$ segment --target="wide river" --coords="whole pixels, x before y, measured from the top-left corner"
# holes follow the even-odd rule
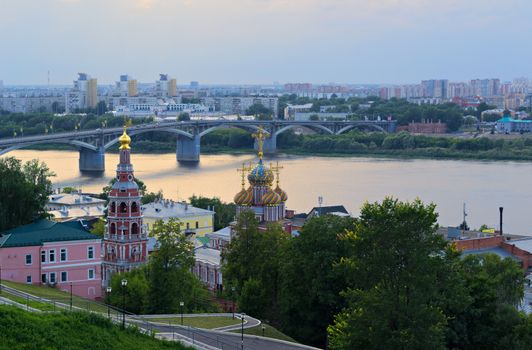
[[[532,188],[531,183],[532,163],[435,160],[401,160],[366,158],[305,157],[281,155],[276,158],[284,168],[281,172],[281,186],[288,194],[287,207],[300,212],[307,212],[313,207],[318,205],[318,197],[323,196],[323,205],[343,205],[354,215],[358,215],[361,205],[366,201],[380,201],[386,196],[393,196],[403,200],[412,200],[418,197],[425,202],[434,202],[437,206],[440,225],[457,225],[462,221],[463,203],[467,204],[468,224],[473,228],[478,228],[482,223],[498,228],[499,206],[504,206],[504,232],[532,235]],[[201,155],[201,161],[195,166],[177,164],[175,154],[133,154],[132,159],[136,176],[145,182],[149,191],[162,189],[166,198],[184,200],[193,195],[216,196],[225,201],[232,201],[234,196],[240,189],[240,177],[236,169],[244,162],[255,161],[255,155]],[[82,187],[82,191],[99,193],[114,175],[118,154],[106,154],[106,173],[100,176],[88,176],[78,171],[78,151],[42,151],[20,150],[7,154],[25,161],[36,158],[46,163],[57,176],[53,179],[55,187],[73,186]]]

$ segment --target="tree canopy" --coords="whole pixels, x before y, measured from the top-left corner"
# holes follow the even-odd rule
[[[4,231],[8,229],[29,223],[35,219],[48,217],[44,207],[48,199],[47,197],[52,193],[52,184],[50,178],[56,175],[43,163],[41,163],[37,160],[32,160],[22,164],[22,162],[12,157],[9,157],[0,159],[0,232]]]

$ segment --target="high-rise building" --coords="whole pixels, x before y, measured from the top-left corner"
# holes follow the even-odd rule
[[[491,97],[500,94],[500,79],[474,79],[470,81],[471,90],[472,94],[476,96],[487,97]]]
[[[115,89],[112,96],[129,97],[134,97],[138,96],[137,80],[132,78],[128,75],[120,75],[120,80],[115,83]]]
[[[160,77],[158,81],[156,81],[155,92],[155,96],[163,98],[169,97],[173,97],[177,96],[177,92],[176,79],[174,78],[170,78],[168,74],[160,74]]]
[[[84,73],[78,73],[78,79],[72,83],[74,83],[73,87],[67,93],[65,98],[65,104],[66,112],[72,112],[76,110],[83,110],[89,108],[95,108],[98,102],[97,89],[97,78],[91,78],[88,74]]]
[[[448,97],[448,80],[444,79],[439,80],[434,79],[430,80],[424,80],[421,84],[423,88],[423,97],[427,97],[442,98],[444,99]]]
[[[130,145],[131,141],[124,126],[124,131],[119,140],[120,144],[119,151],[119,162],[117,169],[116,181],[112,186],[109,195],[107,226],[103,242],[103,260],[102,264],[103,276],[103,287],[108,286],[113,273],[129,271],[147,262],[147,237],[143,223],[143,216],[141,210],[141,198],[138,187],[134,178],[133,168],[130,158]]]

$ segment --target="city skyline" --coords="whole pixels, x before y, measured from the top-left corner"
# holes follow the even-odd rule
[[[525,16],[532,4],[522,0],[504,1],[450,1],[427,4],[419,0],[401,1],[384,0],[379,2],[302,0],[174,1],[147,0],[139,1],[113,1],[55,0],[36,2],[29,7],[27,2],[11,2],[3,0],[0,28],[4,45],[10,54],[0,56],[0,79],[7,85],[46,84],[49,70],[51,84],[69,85],[78,71],[90,72],[103,84],[115,82],[117,74],[130,71],[139,81],[152,82],[157,73],[166,71],[175,76],[181,85],[193,80],[208,84],[270,84],[275,81],[284,82],[307,81],[315,83],[404,84],[435,78],[462,81],[479,77],[499,77],[503,80],[532,75],[524,58],[532,53],[532,49],[523,44],[531,25]]]

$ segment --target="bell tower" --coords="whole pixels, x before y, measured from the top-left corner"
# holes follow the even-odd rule
[[[102,251],[104,255],[102,265],[103,288],[108,286],[112,275],[117,272],[126,272],[147,262],[147,236],[143,229],[143,217],[141,211],[141,199],[138,186],[134,180],[133,168],[130,158],[130,149],[131,139],[128,134],[125,126],[123,133],[119,139],[119,162],[117,166],[116,177],[109,194],[109,198],[107,224],[104,236]]]

